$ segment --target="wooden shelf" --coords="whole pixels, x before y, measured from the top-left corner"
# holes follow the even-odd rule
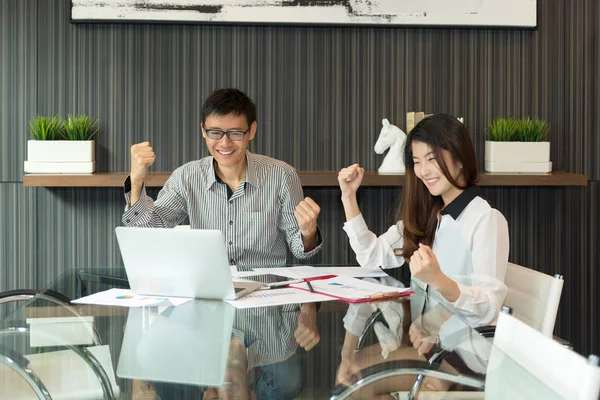
[[[122,187],[128,172],[100,172],[86,175],[46,174],[26,174],[23,178],[23,185],[29,187]],[[481,173],[480,180],[480,186],[587,186],[587,176],[580,174],[557,171],[547,174],[517,174]],[[337,171],[298,171],[303,187],[338,187],[337,176]],[[374,171],[367,171],[363,180],[362,186],[391,187],[403,186],[404,182],[404,175],[393,175],[379,174]],[[148,175],[146,182],[146,187],[162,187],[172,172],[153,172]]]

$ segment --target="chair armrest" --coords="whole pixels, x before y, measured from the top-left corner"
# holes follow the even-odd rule
[[[43,294],[56,300],[69,304],[71,300],[66,296],[61,293],[54,290],[50,289],[43,291],[39,291],[35,289],[18,289],[14,290],[6,291],[0,293],[0,299],[10,298],[13,297],[16,299],[20,297],[24,298],[29,297],[33,298],[35,296],[39,294]]]
[[[70,298],[59,292],[51,289],[46,290],[38,292],[41,294],[44,294],[51,297],[55,299],[63,302],[67,304],[70,304],[71,300]]]
[[[106,371],[102,365],[94,355],[90,352],[88,348],[81,348],[77,346],[65,346],[73,351],[81,357],[88,365],[94,372],[102,388],[104,395],[106,399],[112,400],[116,399],[111,382],[108,375]]]
[[[4,356],[9,359],[20,367],[24,369],[28,367],[30,363],[28,359],[13,349],[12,349],[5,345],[0,344],[0,356]]]
[[[51,397],[49,392],[37,374],[29,368],[29,360],[18,352],[4,345],[0,345],[0,364],[4,364],[15,372],[24,379],[34,392],[39,399],[49,400]]]
[[[438,348],[430,358],[427,364],[434,366],[439,366],[441,362],[451,351],[444,348]],[[496,325],[487,325],[474,328],[472,329],[485,338],[493,338],[496,330]],[[417,396],[420,391],[425,374],[420,374],[416,379],[411,389],[408,394],[408,399],[412,400]],[[467,337],[472,332],[471,328],[460,331],[452,336],[451,342],[456,342],[455,338],[462,339]]]
[[[362,378],[351,386],[339,385],[334,388],[332,392],[331,400],[343,400],[348,398],[358,390],[380,380],[392,377],[411,375],[418,376],[416,375],[430,376],[450,382],[463,385],[482,390],[484,387],[484,381],[472,377],[451,375],[437,370],[438,366],[429,364],[428,362],[415,360],[399,360],[382,363],[365,369],[361,372]]]
[[[370,316],[365,325],[359,337],[357,345],[355,350],[361,350],[364,346],[366,339],[367,335],[372,329],[373,325],[383,316],[382,312],[378,309]]]
[[[72,314],[77,317],[81,316],[81,313],[75,307],[70,304],[71,299],[61,293],[51,289],[43,291],[39,291],[35,289],[19,289],[15,290],[0,292],[0,304],[15,301],[32,301],[33,299],[37,299],[49,302],[68,310]],[[95,327],[93,327],[93,337],[95,346],[102,345],[102,341]]]

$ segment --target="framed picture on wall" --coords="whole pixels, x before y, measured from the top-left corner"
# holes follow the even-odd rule
[[[71,22],[150,22],[183,23],[249,24],[371,25],[395,26],[506,27],[536,28],[537,23],[537,0],[71,0]]]

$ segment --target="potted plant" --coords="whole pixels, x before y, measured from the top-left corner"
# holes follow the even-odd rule
[[[488,139],[485,143],[485,170],[489,172],[520,173],[547,173],[552,171],[552,163],[550,159],[550,143],[545,140],[549,130],[549,124],[543,120],[527,118],[519,119],[499,117],[489,123],[487,130]]]
[[[86,115],[69,116],[65,122],[60,116],[48,117],[38,115],[31,121],[29,126],[33,139],[28,141],[28,155],[24,167],[26,173],[69,173],[73,174],[86,173],[93,173],[95,169],[95,154],[94,150],[95,142],[93,138],[98,131],[98,121]]]

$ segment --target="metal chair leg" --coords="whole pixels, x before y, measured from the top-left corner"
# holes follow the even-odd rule
[[[414,400],[419,393],[421,388],[422,383],[426,375],[421,374],[417,376],[417,377],[410,391],[407,396],[408,400]],[[442,348],[438,348],[434,353],[431,358],[426,362],[432,367],[436,365],[439,365],[441,361],[449,352]]]
[[[363,348],[367,336],[372,327],[382,314],[381,310],[378,309],[370,316],[365,325],[365,326],[362,331],[357,344],[356,350],[359,350]]]
[[[426,362],[412,361],[393,362],[388,366],[383,365],[384,368],[365,376],[354,384],[347,387],[337,387],[334,391],[330,399],[333,400],[344,400],[349,398],[360,389],[383,379],[397,377],[397,376],[418,375],[429,376],[454,383],[461,384],[480,390],[484,388],[484,382],[475,378],[464,376],[458,376],[438,371],[433,369]]]

